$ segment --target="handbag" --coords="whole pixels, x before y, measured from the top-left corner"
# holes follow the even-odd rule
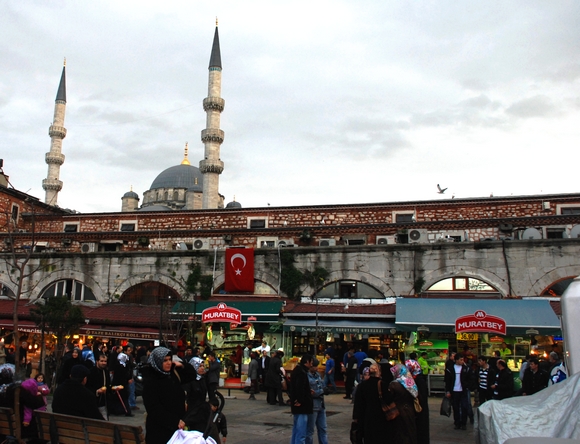
[[[442,401],[440,409],[440,415],[450,417],[452,408],[451,400],[445,396]]]
[[[422,411],[422,407],[418,398],[415,398],[414,401],[414,408],[416,413],[420,413]]]
[[[382,385],[381,381],[378,381],[378,392],[379,398],[381,402],[381,406],[384,413],[387,421],[391,421],[398,417],[400,414],[399,410],[395,402],[392,402],[388,405],[382,402]]]

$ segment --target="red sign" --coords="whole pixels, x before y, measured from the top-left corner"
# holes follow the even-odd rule
[[[472,315],[462,316],[456,319],[455,325],[456,333],[469,332],[493,333],[502,335],[506,335],[507,330],[505,320],[495,316],[489,315],[482,310],[478,310]]]
[[[254,248],[227,248],[225,258],[225,281],[224,288],[226,292],[254,292]]]
[[[225,303],[219,303],[216,307],[206,308],[202,313],[202,323],[217,322],[227,322],[237,324],[241,323],[242,316],[241,311],[235,308],[228,307]]]

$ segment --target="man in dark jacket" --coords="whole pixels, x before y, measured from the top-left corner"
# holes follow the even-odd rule
[[[216,392],[218,388],[220,376],[221,369],[221,365],[215,356],[215,352],[211,351],[207,356],[209,364],[206,376],[208,385],[208,391],[209,399],[212,399],[216,397]]]
[[[301,359],[299,363],[292,372],[290,383],[290,393],[291,411],[294,417],[291,443],[304,443],[308,436],[308,418],[313,412],[313,400],[308,377],[308,371],[312,365],[313,359],[312,355],[306,354]]]
[[[453,407],[455,429],[466,430],[466,426],[469,409],[469,399],[468,394],[473,382],[473,376],[469,367],[465,364],[463,355],[459,354],[455,354],[453,366],[446,365],[444,380],[445,384],[446,397],[451,398]]]
[[[493,390],[493,399],[501,400],[513,396],[514,389],[514,385],[513,376],[511,372],[507,367],[506,362],[502,359],[498,359],[496,363],[498,373],[496,375],[495,380],[491,387]]]
[[[103,419],[108,420],[108,408],[107,397],[111,390],[111,386],[110,373],[107,367],[107,356],[101,352],[98,352],[96,359],[96,365],[89,370],[90,373],[87,379],[85,387],[93,393],[95,393],[99,410],[103,416]]]
[[[84,365],[75,365],[71,370],[70,378],[62,382],[57,388],[53,396],[52,411],[57,413],[94,419],[104,420],[98,408],[96,395],[89,390],[85,386],[89,371]]]
[[[522,395],[532,395],[547,387],[549,379],[549,376],[547,372],[539,367],[539,363],[538,359],[534,357],[535,358],[530,358],[528,366],[525,371],[522,383]]]

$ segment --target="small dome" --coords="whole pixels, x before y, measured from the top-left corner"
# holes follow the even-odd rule
[[[129,191],[123,195],[123,198],[133,198],[138,200],[140,199],[137,193],[133,192],[134,191]]]
[[[196,191],[203,191],[203,176],[199,169],[191,165],[181,164],[169,168],[160,173],[153,182],[150,188],[150,190],[162,188],[183,188]]]
[[[229,209],[242,208],[242,206],[239,202],[235,201],[231,201],[233,202],[229,202],[226,206],[226,209]]]

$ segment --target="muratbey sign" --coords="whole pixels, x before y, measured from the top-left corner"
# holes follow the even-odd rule
[[[482,310],[478,310],[473,314],[460,317],[456,319],[455,325],[456,333],[474,332],[487,333],[493,333],[503,335],[505,336],[507,331],[505,319],[495,316],[489,315]]]
[[[226,322],[234,324],[240,324],[242,317],[241,311],[235,308],[229,307],[224,303],[220,303],[216,306],[205,309],[202,313],[202,323],[217,322]]]

